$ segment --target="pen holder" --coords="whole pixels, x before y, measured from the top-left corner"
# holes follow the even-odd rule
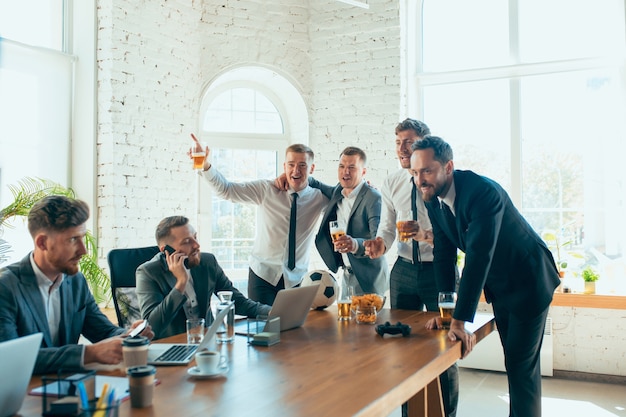
[[[81,415],[81,403],[78,386],[82,385],[88,402],[95,402],[95,371],[90,371],[83,373],[69,374],[65,374],[60,370],[56,377],[42,377],[42,416],[60,416],[64,415],[75,416]]]
[[[98,409],[95,402],[90,402],[90,405],[88,409],[82,411],[78,416],[81,417],[118,417],[119,407],[119,401],[115,401],[107,406],[102,406]]]

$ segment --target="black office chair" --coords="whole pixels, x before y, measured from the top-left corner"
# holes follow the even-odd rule
[[[107,256],[110,272],[111,290],[118,321],[120,327],[128,327],[135,321],[141,319],[141,316],[135,291],[136,283],[135,273],[138,266],[151,259],[160,249],[156,246],[122,249],[112,249]]]

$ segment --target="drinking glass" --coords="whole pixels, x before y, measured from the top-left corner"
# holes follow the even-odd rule
[[[440,311],[440,315],[442,320],[442,324],[445,329],[449,329],[455,307],[456,306],[457,296],[456,292],[439,292],[438,299],[438,306]]]
[[[329,222],[329,227],[332,240],[334,242],[339,238],[344,235],[346,234],[344,226],[340,224],[337,220],[334,220]]]
[[[412,223],[414,222],[413,215],[411,210],[399,210],[396,214],[396,223],[398,234],[398,238],[400,241],[407,242],[411,240],[413,232]]]

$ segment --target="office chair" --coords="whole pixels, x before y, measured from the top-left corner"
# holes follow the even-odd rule
[[[138,266],[151,259],[160,249],[156,246],[151,246],[147,247],[122,249],[112,249],[107,256],[110,272],[111,290],[118,321],[120,327],[128,327],[135,321],[141,319],[141,316],[135,291],[136,283],[135,273]]]

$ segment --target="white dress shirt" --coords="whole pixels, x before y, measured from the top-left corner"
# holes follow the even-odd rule
[[[59,346],[59,332],[61,316],[61,304],[59,288],[66,274],[61,274],[53,283],[40,269],[35,263],[32,251],[30,257],[31,267],[32,267],[37,280],[39,290],[41,294],[45,313],[46,313],[47,321],[52,342],[54,346]]]
[[[396,237],[396,214],[398,210],[411,210],[412,178],[407,169],[401,169],[386,178],[381,189],[382,198],[381,217],[379,226],[377,232],[377,237],[381,237],[385,241],[386,252],[390,249]],[[431,230],[432,226],[424,203],[418,190],[417,206],[418,212],[418,222],[421,228],[425,230]],[[397,249],[398,255],[412,261],[412,245],[411,241],[405,242],[398,240],[397,245]],[[432,246],[424,242],[419,242],[420,257],[421,261],[428,262],[432,262],[433,258],[433,250]]]
[[[288,257],[288,239],[291,204],[293,189],[287,192],[276,189],[272,180],[259,180],[241,183],[229,182],[213,165],[208,171],[198,171],[202,177],[209,183],[218,196],[228,201],[258,205],[255,241],[250,258],[250,267],[255,274],[275,287],[283,275],[285,279],[285,289],[297,285],[308,270],[308,265],[319,218],[329,201],[320,191],[309,186],[298,192],[296,236],[296,266],[292,271],[287,267]]]
[[[347,227],[350,219],[350,215],[355,202],[356,198],[361,190],[365,182],[364,180],[358,185],[346,196],[345,189],[342,190],[343,197],[337,204],[337,208],[336,212],[337,216],[337,220],[339,224],[344,226],[344,230],[347,231]],[[345,266],[348,267],[350,266],[350,262],[347,253],[342,253],[341,255]],[[353,253],[358,250],[358,246],[355,251],[351,253]]]

